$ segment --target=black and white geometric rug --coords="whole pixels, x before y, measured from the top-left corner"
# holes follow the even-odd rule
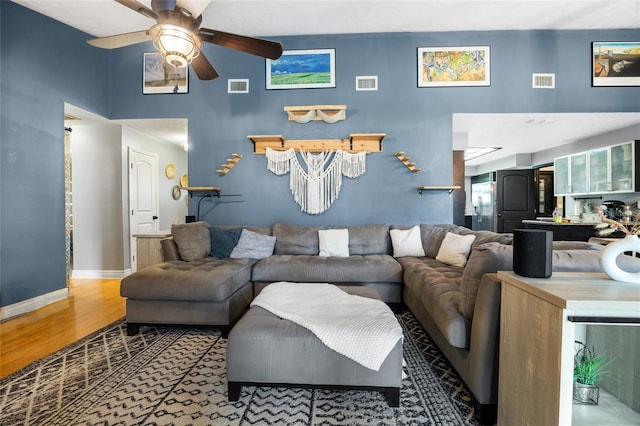
[[[5,378],[0,380],[0,425],[289,425],[475,425],[469,392],[410,312],[402,312],[398,317],[405,333],[404,350],[407,377],[402,382],[400,408],[390,408],[379,392],[244,387],[239,401],[231,403],[226,399],[226,342],[217,329],[165,327],[143,327],[137,336],[127,336],[125,323],[121,320]]]

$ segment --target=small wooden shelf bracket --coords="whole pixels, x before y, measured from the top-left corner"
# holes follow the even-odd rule
[[[383,148],[382,140],[387,135],[384,133],[351,133],[348,138],[342,139],[324,139],[302,140],[287,140],[281,135],[250,135],[246,137],[253,142],[253,154],[265,154],[267,147],[274,150],[283,151],[292,148],[297,152],[301,150],[308,152],[320,152],[332,150],[341,150],[353,153],[357,152],[366,151],[367,153],[382,152]]]
[[[449,186],[418,186],[418,191],[421,197],[424,190],[445,190],[449,192],[450,196],[454,190],[462,189],[461,188],[461,186],[457,185],[453,185]]]
[[[226,175],[240,160],[243,156],[240,154],[236,153],[232,153],[232,158],[227,159],[227,163],[221,165],[221,169],[216,170],[216,172],[222,175]]]
[[[420,172],[422,169],[415,166],[415,163],[410,161],[410,157],[405,157],[404,152],[400,151],[395,154],[395,155],[408,169],[410,172],[415,173]]]
[[[346,119],[346,105],[314,105],[310,106],[285,106],[284,110],[287,114],[288,120],[303,124],[313,120],[321,120],[327,123],[332,124]]]

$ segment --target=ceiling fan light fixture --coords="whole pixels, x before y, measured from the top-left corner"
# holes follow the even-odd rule
[[[162,54],[168,64],[175,67],[185,67],[192,62],[193,59],[199,55],[202,44],[200,38],[192,32],[179,26],[171,24],[156,24],[148,31],[157,50]]]

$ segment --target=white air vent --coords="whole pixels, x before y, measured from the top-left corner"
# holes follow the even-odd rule
[[[356,91],[378,91],[378,76],[356,76]]]
[[[249,93],[249,79],[228,79],[228,93]]]
[[[555,88],[555,74],[551,73],[533,73],[532,76],[532,88],[540,88],[551,89]]]

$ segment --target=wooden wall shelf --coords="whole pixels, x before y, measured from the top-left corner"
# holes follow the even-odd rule
[[[287,114],[288,120],[303,124],[313,120],[321,120],[331,124],[346,119],[346,105],[313,105],[311,106],[285,106],[284,110]]]
[[[364,151],[368,153],[383,151],[383,145],[382,141],[386,134],[384,133],[351,133],[348,138],[342,139],[322,139],[300,140],[287,140],[281,135],[250,135],[246,137],[252,141],[254,146],[253,154],[265,154],[267,146],[274,150],[282,151],[294,148],[296,152],[303,150],[309,152],[319,152],[338,149],[352,153]]]
[[[202,192],[215,193],[216,197],[220,197],[220,193],[221,189],[220,187],[208,186],[197,186],[199,187],[193,186],[189,186],[187,187],[180,187],[181,190],[185,190],[189,193],[190,197],[192,197],[194,192]]]
[[[461,186],[457,185],[451,185],[449,186],[419,186],[418,189],[419,194],[422,195],[422,192],[426,190],[445,190],[449,192],[450,195],[454,190],[462,189],[461,188]]]

